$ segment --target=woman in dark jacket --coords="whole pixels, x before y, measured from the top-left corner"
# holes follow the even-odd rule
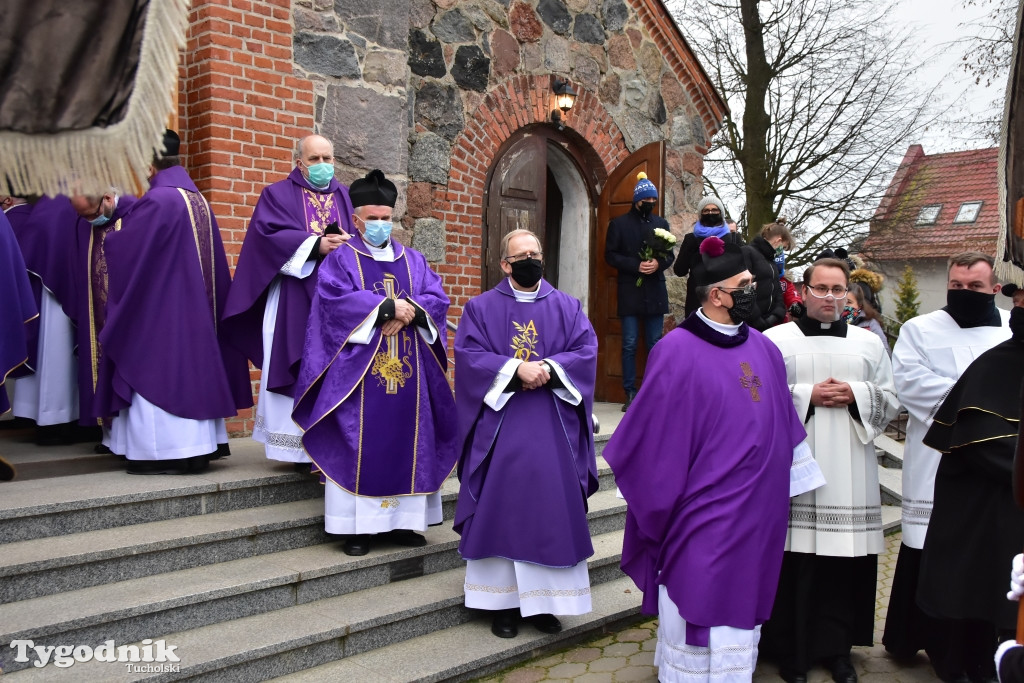
[[[678,276],[687,276],[695,265],[702,259],[699,250],[701,242],[707,237],[713,235],[728,243],[743,245],[742,238],[738,232],[731,232],[724,220],[724,205],[718,197],[710,196],[702,199],[698,206],[699,219],[694,225],[692,231],[684,236],[678,255],[673,266],[674,273]],[[695,287],[687,287],[683,313],[688,316],[700,306]]]
[[[757,311],[754,317],[745,322],[761,332],[784,321],[786,310],[780,278],[781,274],[776,263],[777,250],[781,248],[792,248],[792,236],[783,222],[779,221],[763,226],[761,234],[753,239],[750,245],[743,249],[748,255],[749,267],[757,287],[756,295]]]

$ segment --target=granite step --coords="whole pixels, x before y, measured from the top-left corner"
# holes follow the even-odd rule
[[[0,540],[7,542],[22,541],[242,509],[322,497],[322,488],[315,477],[295,473],[290,464],[270,462],[263,456],[261,444],[245,439],[231,441],[232,456],[212,463],[208,471],[199,475],[132,476],[122,471],[74,475],[5,483],[0,503]]]
[[[627,577],[592,587],[594,611],[586,615],[561,617],[564,631],[555,635],[543,634],[526,625],[521,626],[519,635],[513,639],[500,639],[492,636],[487,618],[478,618],[460,625],[273,679],[278,683],[319,683],[323,681],[359,681],[363,683],[396,683],[470,680],[496,672],[511,666],[604,634],[620,630],[627,625],[643,619],[639,610],[642,594]]]
[[[127,672],[124,665],[92,661],[75,664],[74,674],[77,680],[209,680],[263,680],[348,657],[468,622],[478,616],[463,606],[464,565],[458,567],[335,596],[180,631],[150,636],[174,646],[181,661],[179,671],[155,674]],[[602,623],[634,614],[639,605],[640,592],[630,593],[625,609],[620,601],[605,600],[604,584],[614,586],[609,594],[631,589],[632,583],[619,570],[622,534],[612,532],[594,537],[595,555],[588,561],[594,594],[595,616]],[[7,674],[14,681],[66,680],[67,672],[53,666],[37,668],[7,659]],[[569,632],[589,617],[566,618]],[[112,639],[119,645],[128,643],[110,635],[93,642]],[[129,640],[138,644],[140,634],[135,630]]]
[[[0,604],[9,603],[121,581],[322,544],[331,539],[323,529],[323,500],[308,499],[288,503],[191,517],[186,520],[167,520],[68,535],[47,542],[38,539],[0,545]],[[588,520],[592,536],[623,528],[625,523],[625,503],[614,496],[614,490],[606,489],[591,496]],[[446,497],[454,497],[459,482],[451,480],[445,483]]]

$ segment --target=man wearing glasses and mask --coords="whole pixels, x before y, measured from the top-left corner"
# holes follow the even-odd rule
[[[791,683],[806,681],[808,670],[820,660],[830,668],[836,683],[853,683],[858,677],[850,661],[851,646],[873,644],[877,556],[884,548],[877,463],[873,442],[899,410],[889,358],[877,335],[839,320],[849,286],[849,270],[842,260],[822,258],[804,270],[802,290],[807,313],[799,320],[769,329],[764,334],[778,346],[784,358],[792,401],[808,433],[807,441],[824,475],[826,485],[791,500],[789,528],[778,591],[771,619],[764,625],[761,650],[777,658],[782,677]]]
[[[520,617],[547,634],[562,630],[556,615],[578,615],[592,610],[587,558],[594,553],[587,524],[587,499],[598,487],[591,417],[597,358],[597,337],[579,301],[542,280],[543,256],[536,234],[519,228],[503,237],[501,269],[507,277],[492,289],[466,302],[455,341],[457,409],[461,448],[458,472],[461,484],[453,528],[462,535],[459,550],[468,563],[465,585],[466,607],[492,611],[492,633],[505,639],[517,635]]]
[[[783,554],[790,497],[824,483],[804,440],[806,435],[790,398],[783,359],[775,345],[732,313],[742,299],[754,296],[753,277],[741,248],[710,235],[701,244],[701,261],[689,276],[702,305],[657,344],[648,363],[648,378],[603,452],[628,506],[621,566],[644,593],[643,612],[659,616],[658,641],[655,659],[661,682],[749,681],[756,665],[760,625],[770,616]],[[687,407],[691,414],[680,414],[679,406]]]

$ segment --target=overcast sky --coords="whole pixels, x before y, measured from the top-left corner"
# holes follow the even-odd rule
[[[973,118],[988,116],[994,111],[992,100],[1001,99],[1006,85],[1004,80],[987,89],[973,84],[973,80],[960,66],[962,57],[968,47],[961,43],[956,43],[957,38],[970,34],[974,30],[964,24],[976,22],[983,13],[976,7],[964,7],[964,0],[900,0],[892,19],[892,24],[911,28],[916,53],[928,57],[928,64],[921,74],[920,90],[926,91],[938,84],[940,96],[954,107],[954,117]],[[926,153],[931,153],[993,146],[994,142],[972,135],[962,128],[940,127],[927,133],[922,141]],[[1000,108],[994,115],[1001,119],[1002,113]]]

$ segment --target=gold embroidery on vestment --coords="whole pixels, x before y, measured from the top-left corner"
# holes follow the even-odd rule
[[[534,321],[530,320],[527,324],[523,324],[513,321],[513,326],[520,333],[512,337],[511,344],[511,348],[514,349],[514,358],[524,361],[529,361],[532,356],[537,355],[535,349],[538,342],[538,333]]]
[[[762,385],[760,378],[754,374],[750,364],[746,362],[741,362],[740,367],[744,375],[739,378],[741,385],[746,389],[750,391],[752,401],[759,402],[760,398],[758,390]]]

